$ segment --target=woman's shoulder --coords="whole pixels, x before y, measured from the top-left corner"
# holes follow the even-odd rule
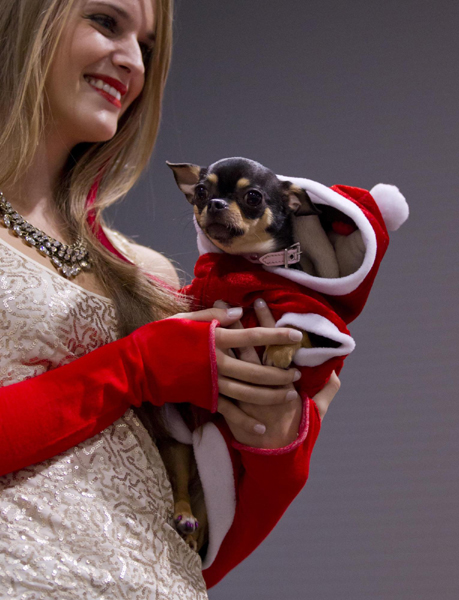
[[[175,268],[171,261],[161,253],[150,248],[136,243],[119,232],[115,230],[104,227],[104,231],[111,242],[124,256],[134,263],[145,272],[161,279],[171,286],[177,289],[180,287],[180,281]]]

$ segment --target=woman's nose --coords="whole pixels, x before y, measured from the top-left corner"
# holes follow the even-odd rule
[[[113,58],[115,64],[124,68],[134,75],[136,74],[143,75],[145,71],[145,67],[144,63],[143,54],[136,36],[132,35],[122,41]]]

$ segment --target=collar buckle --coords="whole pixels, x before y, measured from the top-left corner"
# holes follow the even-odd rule
[[[268,267],[281,266],[287,268],[291,265],[300,262],[301,252],[299,241],[288,248],[277,252],[268,253],[261,256],[257,254],[252,254],[244,255],[246,259],[253,263],[260,263]]]

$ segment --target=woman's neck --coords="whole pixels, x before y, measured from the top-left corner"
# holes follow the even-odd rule
[[[1,190],[6,198],[17,212],[34,225],[54,237],[53,232],[60,238],[64,232],[64,228],[53,201],[56,187],[69,155],[69,149],[65,148],[58,136],[51,140],[49,135],[38,146],[31,164],[27,170],[14,183],[3,185]]]

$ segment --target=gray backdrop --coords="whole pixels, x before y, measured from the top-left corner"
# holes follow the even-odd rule
[[[458,442],[458,251],[458,115],[459,4],[450,0],[358,0],[343,2],[337,0],[194,2],[178,2],[174,59],[166,97],[162,130],[151,168],[129,198],[111,213],[117,228],[175,259],[190,274],[197,255],[190,208],[178,190],[164,160],[209,163],[226,156],[240,155],[254,158],[281,174],[312,178],[326,184],[340,183],[369,188],[380,181],[397,184],[410,202],[411,219],[393,236],[365,311],[351,328],[358,345],[342,372],[342,388],[326,418],[313,457],[309,482],[273,533],[256,552],[209,593],[211,600],[249,599],[378,600],[455,600],[459,597]]]

